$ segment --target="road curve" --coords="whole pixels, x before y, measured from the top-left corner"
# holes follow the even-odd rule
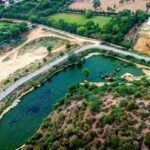
[[[60,57],[56,60],[50,63],[45,65],[39,69],[34,72],[30,73],[27,75],[21,78],[14,83],[2,92],[0,94],[0,101],[2,100],[11,93],[15,90],[22,85],[35,77],[36,77],[41,74],[52,68],[53,66],[58,65],[62,62],[68,58],[68,54],[63,55],[65,56]],[[150,61],[150,57],[146,56],[144,56],[130,52],[121,50],[122,49],[112,48],[112,47],[100,44],[101,45],[88,45],[78,49],[73,52],[76,54],[78,54],[86,51],[90,49],[102,49],[108,51],[110,51],[127,56],[131,56],[137,59],[142,59],[146,61]]]

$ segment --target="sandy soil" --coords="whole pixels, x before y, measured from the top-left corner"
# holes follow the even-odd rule
[[[90,85],[96,85],[98,87],[102,86],[106,83],[102,82],[90,82],[86,80],[83,80],[85,81],[80,83],[81,85],[85,85],[83,84],[88,83]]]
[[[134,48],[138,51],[143,52],[149,54],[150,54],[150,46],[147,46],[148,43],[150,43],[150,38],[140,37],[137,42]]]
[[[48,53],[45,47],[40,47],[34,51],[31,50],[31,49],[24,54],[23,55],[19,55],[19,50],[26,44],[35,39],[43,37],[51,36],[60,38],[64,40],[70,41],[71,44],[79,44],[79,45],[84,42],[89,42],[88,40],[80,38],[81,37],[72,36],[70,39],[70,35],[66,36],[64,36],[56,32],[53,32],[52,29],[41,25],[36,28],[32,30],[31,31],[27,36],[27,41],[21,45],[14,49],[10,52],[8,52],[2,55],[0,55],[0,81],[4,80],[12,74],[19,69],[23,68],[28,65],[38,60],[42,59],[48,55]],[[57,53],[61,51],[65,50],[65,44],[63,44],[61,45],[52,51],[52,53]],[[49,30],[50,31],[42,30],[45,28]]]
[[[0,57],[0,80],[2,80],[6,78],[11,74],[17,70],[26,66],[27,65],[28,65],[36,60],[38,60],[44,58],[48,54],[46,49],[41,47],[42,48],[40,48],[35,51],[31,53],[26,53],[23,55],[18,56],[18,51],[14,51],[8,55],[7,54],[7,58],[9,58],[9,60],[7,61],[2,61],[4,60],[3,56],[1,59]]]
[[[128,81],[140,80],[142,78],[140,77],[135,77],[133,74],[129,73],[126,73],[120,77],[123,78],[127,80]]]
[[[150,2],[149,0],[135,0],[134,4],[132,0],[130,2],[126,2],[123,4],[119,4],[119,0],[111,0],[113,1],[107,0],[101,0],[101,7],[96,10],[99,11],[108,11],[107,9],[108,7],[112,7],[113,8],[115,4],[116,6],[116,11],[120,11],[127,8],[128,9],[133,10],[131,11],[136,11],[137,9],[141,9],[145,11],[146,11],[146,3],[149,2]],[[89,9],[94,10],[92,2],[75,2],[71,4],[70,7],[70,8],[75,9]]]
[[[144,24],[143,24],[140,30],[139,34],[139,38],[137,42],[134,47],[135,50],[149,54],[150,54],[150,26],[146,25],[148,24],[146,23]]]

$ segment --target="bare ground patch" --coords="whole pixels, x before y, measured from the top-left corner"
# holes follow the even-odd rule
[[[119,3],[119,0],[112,0],[114,1],[106,0],[101,0],[101,7],[96,10],[99,11],[108,11],[107,8],[109,7],[114,8],[115,5],[115,10],[118,11],[120,11],[124,9],[129,9],[133,11],[136,11],[137,9],[141,9],[145,11],[146,11],[146,3],[149,2],[150,2],[149,0],[136,0],[133,2],[132,0],[128,2],[125,2],[122,4]],[[73,2],[70,6],[70,8],[75,9],[89,9],[94,10],[92,2]]]
[[[146,25],[148,24],[147,23],[143,24],[139,33],[139,37],[137,42],[134,47],[135,50],[149,54],[150,54],[150,26]]]

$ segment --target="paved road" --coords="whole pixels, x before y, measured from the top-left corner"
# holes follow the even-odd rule
[[[27,82],[28,81],[52,68],[53,66],[58,65],[62,62],[68,58],[68,54],[65,55],[50,63],[42,67],[34,72],[27,75],[21,78],[9,87],[4,91],[0,93],[0,101],[2,100],[12,92],[20,86]],[[148,61],[150,61],[150,57],[146,56],[144,56],[133,53],[121,50],[122,49],[111,48],[113,47],[102,45],[87,45],[89,46],[85,46],[76,50],[75,49],[75,54],[77,54],[94,48],[103,49],[107,51],[112,51],[117,53],[122,54],[126,56],[128,55],[133,57],[137,59],[142,59]]]

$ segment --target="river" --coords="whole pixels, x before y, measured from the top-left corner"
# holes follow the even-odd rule
[[[102,81],[101,76],[107,73],[111,73],[115,71],[116,66],[120,66],[121,70],[117,72],[117,76],[122,75],[127,72],[132,73],[136,76],[142,75],[142,70],[133,66],[128,67],[124,67],[124,62],[116,59],[104,56],[99,55],[97,56],[93,56],[89,58],[83,63],[81,67],[72,66],[52,77],[50,81],[45,81],[44,85],[32,91],[26,95],[21,98],[21,102],[14,108],[4,115],[4,116],[0,121],[0,150],[12,150],[24,144],[26,140],[30,138],[39,127],[43,120],[50,112],[54,103],[60,98],[64,96],[67,91],[68,87],[73,84],[83,81],[84,77],[82,73],[82,68],[88,68],[90,72],[90,76],[88,78],[89,81]]]

